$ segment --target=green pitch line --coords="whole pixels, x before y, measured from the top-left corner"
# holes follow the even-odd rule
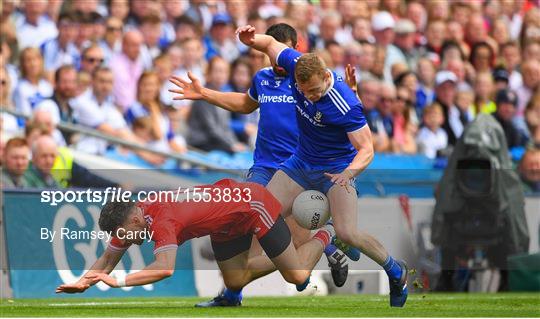
[[[368,295],[332,296],[320,297],[259,297],[245,298],[243,306],[238,308],[224,308],[202,309],[192,307],[197,302],[204,299],[198,298],[77,298],[33,299],[3,300],[0,303],[0,317],[540,317],[540,293],[471,294],[417,294],[411,295],[404,309],[389,308],[388,296]]]

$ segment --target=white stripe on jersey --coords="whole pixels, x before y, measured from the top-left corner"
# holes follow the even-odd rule
[[[349,110],[350,112],[350,107],[347,103],[335,88],[332,88],[329,93],[336,98],[338,102],[340,102],[341,105],[344,109],[346,114]]]
[[[328,94],[333,103],[344,116],[347,112],[347,110],[343,108],[343,105],[338,102],[336,98],[333,94],[332,91],[329,91]]]

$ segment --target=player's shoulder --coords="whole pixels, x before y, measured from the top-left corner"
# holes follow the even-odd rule
[[[332,86],[330,88],[326,93],[327,97],[325,105],[328,111],[342,114],[343,115],[347,114],[353,107],[356,107],[361,104],[356,95],[348,86],[341,77],[332,72],[333,80]]]
[[[276,75],[274,72],[272,67],[265,67],[256,72],[254,76],[253,77],[255,81],[260,80],[264,80],[273,79]]]

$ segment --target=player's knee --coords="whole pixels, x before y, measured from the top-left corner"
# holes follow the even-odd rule
[[[339,227],[335,226],[335,229],[337,237],[342,241],[347,244],[352,245],[354,244],[354,237],[356,230],[355,228],[346,225],[342,227]]]
[[[299,271],[288,271],[284,273],[283,272],[284,279],[288,282],[292,284],[299,285],[304,284],[307,279],[309,275],[303,272]]]

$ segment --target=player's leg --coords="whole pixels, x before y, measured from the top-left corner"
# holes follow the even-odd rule
[[[286,281],[297,285],[297,290],[303,290],[309,282],[309,276],[322,255],[324,249],[330,242],[334,234],[333,226],[327,225],[321,229],[309,240],[296,249],[292,243],[290,233],[286,224],[280,215],[274,225],[265,235],[259,238],[261,245],[265,251],[267,256],[261,256],[250,259],[248,268],[253,269],[257,269],[257,272],[253,271],[249,273],[263,275],[278,269]]]
[[[243,287],[252,280],[248,268],[249,249],[251,245],[252,237],[251,233],[231,240],[220,240],[215,236],[211,236],[212,246],[216,260],[223,277],[225,288],[219,295],[212,300],[196,304],[196,307],[214,307],[237,306],[241,305],[242,296],[241,292]]]
[[[337,237],[346,244],[359,248],[363,253],[376,262],[386,271],[390,279],[391,297],[391,306],[403,306],[407,297],[407,288],[406,284],[407,276],[407,268],[404,262],[395,260],[389,255],[384,247],[379,241],[369,234],[358,229],[358,198],[355,191],[349,191],[344,187],[337,185],[333,185],[327,193],[329,200],[331,209],[331,213]]]

